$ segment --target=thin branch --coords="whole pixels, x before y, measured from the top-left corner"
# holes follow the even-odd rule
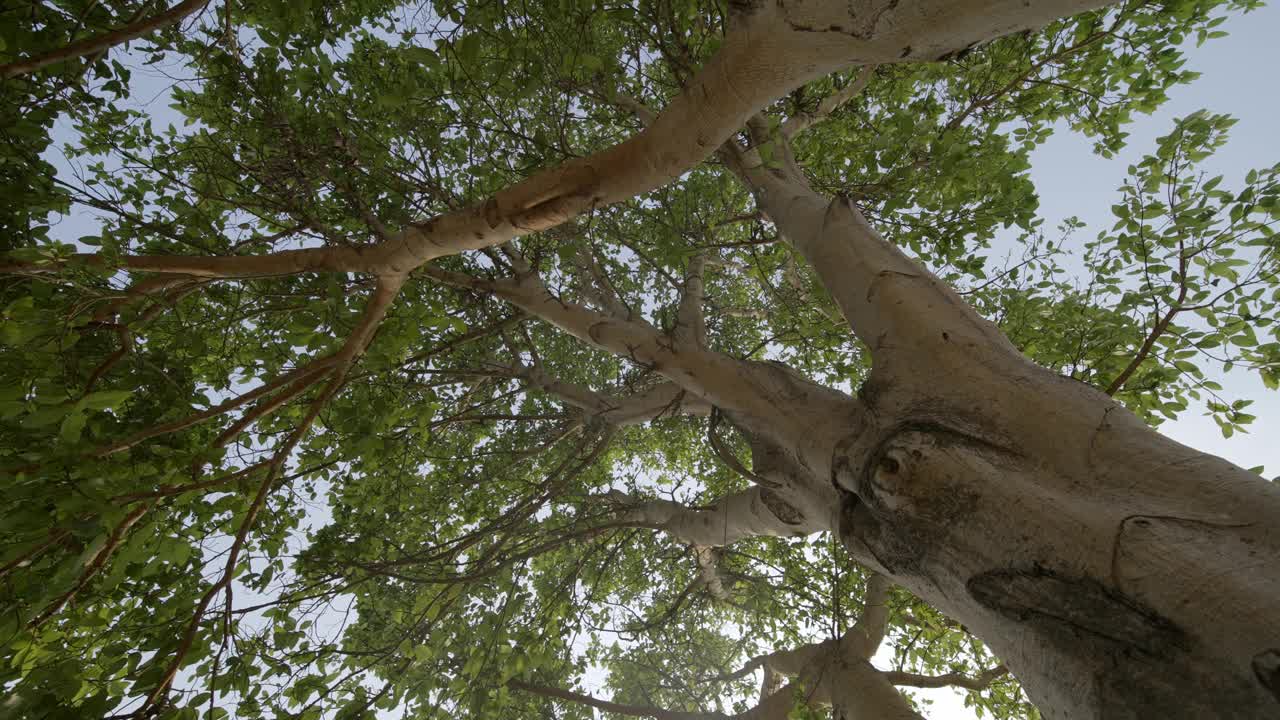
[[[105,457],[131,448],[148,439],[184,429],[224,414],[292,382],[325,372],[337,361],[337,355],[329,355],[312,361],[306,365],[298,367],[255,389],[229,399],[207,410],[195,413],[176,421],[155,426],[134,434],[123,440],[100,448],[91,454],[96,457]]]
[[[469,343],[501,332],[524,319],[523,313],[516,313],[490,325],[469,331],[441,345],[413,354],[400,363],[400,367],[405,367],[414,363],[424,361],[443,354]]]
[[[791,118],[784,122],[779,129],[784,138],[791,138],[803,132],[812,126],[826,119],[836,110],[850,101],[862,92],[869,83],[877,67],[876,65],[868,65],[861,68],[856,78],[842,89],[823,99],[815,112],[801,114]]]
[[[133,502],[139,500],[168,497],[230,484],[253,474],[270,466],[270,460],[257,463],[246,468],[205,480],[196,482],[176,485],[163,485],[154,490],[141,492],[123,494],[110,498],[114,502]]]
[[[894,686],[904,686],[924,688],[959,687],[977,691],[987,688],[992,682],[1008,673],[1008,669],[1003,664],[983,671],[977,677],[970,677],[958,672],[953,672],[938,676],[930,676],[898,671],[885,671],[884,675]]]
[[[1188,265],[1189,255],[1180,247],[1177,275],[1179,286],[1177,297],[1157,323],[1153,327],[1136,354],[1122,371],[1107,387],[1104,391],[1107,395],[1113,395],[1123,388],[1126,383],[1151,353],[1157,340],[1167,329],[1177,315],[1184,310],[1183,306],[1189,290]]]
[[[36,628],[57,614],[79,594],[105,566],[108,560],[125,539],[129,531],[152,507],[151,502],[138,506],[128,513],[111,531],[101,547],[86,564],[75,584],[67,591],[50,603],[46,609],[29,622],[29,627]]]
[[[728,720],[731,716],[720,713],[685,712],[672,711],[654,707],[629,705],[599,699],[589,695],[562,689],[515,680],[511,680],[506,684],[511,688],[547,697],[576,703],[607,712],[632,717],[645,717],[657,720]]]
[[[142,718],[160,702],[171,686],[195,640],[208,607],[220,592],[229,590],[249,534],[274,487],[282,466],[327,403],[343,384],[347,371],[355,360],[366,349],[406,279],[405,274],[381,277],[360,321],[336,356],[336,362],[329,384],[312,402],[307,414],[283,444],[276,448],[267,471],[240,523],[233,541],[226,554],[226,561],[220,577],[201,597],[164,673],[134,715]]]
[[[1005,95],[1015,90],[1021,85],[1031,79],[1048,64],[1064,59],[1072,54],[1089,46],[1107,36],[1108,31],[1095,31],[1080,41],[1057,52],[1044,57],[1034,63],[1023,73],[1011,80],[996,91],[976,99],[946,124],[945,131],[957,128],[976,111],[984,109]],[[1116,21],[1117,25],[1123,14]]]
[[[583,281],[583,289],[591,300],[616,317],[624,319],[637,319],[635,314],[629,306],[621,299],[608,275],[598,261],[591,247],[584,247],[579,253],[575,263],[588,273],[589,281]]]
[[[4,577],[17,568],[24,567],[32,563],[38,557],[51,548],[61,543],[70,536],[70,532],[64,529],[58,528],[50,530],[46,540],[21,553],[0,568],[0,578]]]

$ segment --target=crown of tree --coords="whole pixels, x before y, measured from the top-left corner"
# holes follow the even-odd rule
[[[1083,223],[1043,227],[1028,154],[1064,124],[1109,157],[1125,146],[1125,125],[1187,81],[1185,41],[1215,39],[1228,13],[1255,9],[1256,1],[910,0],[690,3],[677,0],[435,3],[73,0],[7,3],[0,27],[0,461],[0,715],[36,718],[590,718],[920,718],[915,688],[957,687],[981,716],[1003,718],[1280,717],[1280,492],[1258,474],[1167,440],[1152,428],[1184,412],[1209,412],[1228,436],[1249,423],[1248,400],[1225,397],[1210,370],[1225,363],[1279,384],[1280,165],[1255,170],[1236,186],[1200,171],[1234,121],[1206,110],[1179,119],[1116,191],[1115,225],[1083,240]]]

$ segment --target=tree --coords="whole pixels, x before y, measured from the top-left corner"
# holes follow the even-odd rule
[[[1114,153],[1130,114],[1156,108],[1171,85],[1191,79],[1179,50],[1185,37],[1214,37],[1225,12],[1254,2],[915,2],[400,6],[388,3],[177,5],[192,21],[139,36],[148,8],[34,6],[22,15],[32,33],[2,62],[60,58],[7,81],[3,393],[5,510],[3,580],[6,711],[19,716],[364,717],[393,708],[413,716],[586,717],[591,710],[654,718],[919,717],[900,687],[955,685],[996,716],[1082,717],[1268,717],[1280,701],[1280,491],[1255,473],[1165,439],[1152,427],[1197,403],[1233,433],[1251,418],[1192,362],[1205,354],[1280,380],[1276,329],[1280,166],[1254,171],[1236,191],[1196,170],[1232,123],[1207,111],[1184,117],[1122,187],[1115,226],[1084,246],[1085,283],[1061,280],[1067,244],[1043,236],[1026,156],[1062,120]],[[144,38],[150,58],[187,73],[169,94],[188,127],[156,129],[147,112],[125,106],[130,69],[112,58],[114,32]],[[38,160],[60,115],[76,122],[75,178]],[[50,212],[94,211],[101,229],[72,243],[50,240]],[[1021,254],[996,271],[983,253],[1003,225]],[[611,701],[573,688],[587,670],[608,673]],[[869,664],[887,636],[897,662],[891,672]]]

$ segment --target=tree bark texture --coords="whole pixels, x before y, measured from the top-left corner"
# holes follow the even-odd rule
[[[763,209],[810,262],[871,354],[875,366],[858,399],[864,421],[833,448],[830,475],[842,494],[841,536],[849,550],[969,627],[1006,661],[1048,718],[1280,717],[1280,494],[1280,490],[1255,474],[1161,436],[1106,394],[1050,372],[1021,356],[1001,334],[931,273],[882,240],[847,200],[820,196],[787,164],[747,172]]]

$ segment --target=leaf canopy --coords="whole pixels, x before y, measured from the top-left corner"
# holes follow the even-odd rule
[[[751,484],[708,440],[708,419],[681,395],[634,423],[600,408],[661,388],[653,368],[602,352],[485,294],[410,274],[350,368],[326,377],[366,323],[379,280],[363,273],[319,272],[234,279],[128,272],[126,256],[250,256],[297,248],[364,248],[424,219],[477,204],[514,181],[621,141],[642,127],[637,107],[662,108],[722,43],[727,9],[716,3],[580,0],[540,3],[221,2],[123,47],[49,66],[0,84],[0,249],[25,268],[0,277],[0,458],[5,505],[0,525],[0,676],[13,717],[103,717],[151,706],[167,718],[268,717],[590,717],[589,707],[519,690],[512,680],[562,688],[605,684],[617,703],[736,713],[750,706],[759,681],[732,671],[760,654],[842,635],[856,620],[866,578],[829,536],[747,539],[714,551],[724,597],[708,591],[697,548],[645,525],[618,522],[618,492],[705,508]],[[1028,154],[1064,123],[1109,157],[1124,145],[1126,123],[1196,76],[1185,68],[1186,41],[1215,39],[1227,13],[1254,8],[1253,0],[1128,2],[989,43],[943,61],[875,67],[864,90],[794,138],[796,158],[817,189],[852,198],[883,233],[954,285],[1035,361],[1114,394],[1152,424],[1191,410],[1211,412],[1228,436],[1249,423],[1248,400],[1224,397],[1209,368],[1234,365],[1280,384],[1280,342],[1276,328],[1280,165],[1260,168],[1236,187],[1197,168],[1225,139],[1232,119],[1206,110],[1181,119],[1129,173],[1112,209],[1117,222],[1087,241],[1074,220],[1054,235],[1039,220]],[[868,361],[826,292],[721,161],[713,159],[654,191],[524,238],[519,248],[559,298],[602,307],[612,303],[662,329],[676,328],[684,279],[695,257],[709,258],[704,302],[709,345],[732,357],[782,362],[820,384],[855,391]],[[902,672],[975,676],[998,663],[971,634],[903,590],[892,593],[887,660]],[[42,53],[151,13],[153,2],[12,3],[0,28],[0,64]],[[821,101],[857,80],[856,69],[811,82],[762,111],[766,124],[819,113]],[[969,693],[966,703],[999,719],[1037,716],[1007,675]],[[512,259],[495,251],[444,257],[438,267],[486,279],[513,271]],[[726,453],[749,466],[748,438],[720,430]],[[767,142],[757,148],[765,162],[785,161]],[[91,233],[68,237],[68,217]],[[157,71],[170,78],[153,102]]]

